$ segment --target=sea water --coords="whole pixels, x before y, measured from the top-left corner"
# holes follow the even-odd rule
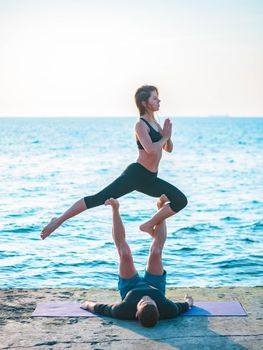
[[[41,229],[53,217],[59,215],[80,198],[96,193],[115,179],[128,165],[136,160],[137,152],[134,136],[135,118],[0,118],[0,287],[116,287],[118,275],[118,257],[111,236],[111,208],[102,206],[88,210],[66,222],[46,240],[40,240]],[[160,177],[175,185],[186,194],[189,204],[184,210],[167,220],[168,235],[163,254],[163,261],[167,274],[168,286],[215,286],[234,285],[253,286],[262,285],[263,217],[263,118],[172,118],[174,151],[170,154],[164,152],[159,171]],[[140,274],[144,271],[152,237],[138,229],[139,225],[150,218],[155,212],[156,199],[137,192],[133,192],[120,198],[120,210],[126,230],[126,236],[134,257],[134,262]]]

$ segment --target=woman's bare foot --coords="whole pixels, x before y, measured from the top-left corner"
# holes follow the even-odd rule
[[[40,237],[44,240],[46,238],[54,231],[60,226],[59,220],[56,218],[52,218],[52,219],[49,224],[44,227],[41,233]]]
[[[162,208],[165,203],[169,201],[166,195],[162,194],[158,200],[157,201],[157,206],[158,210]]]
[[[155,235],[155,227],[151,227],[153,226],[147,222],[139,226],[139,229],[142,231],[146,232],[152,236],[153,238]]]
[[[107,205],[111,205],[112,207],[112,209],[117,209],[119,208],[119,204],[118,200],[113,198],[110,198],[106,200],[104,204]]]
[[[153,238],[155,235],[155,226],[153,227],[150,223],[149,225],[149,221],[139,226],[140,230],[149,233]],[[166,195],[162,194],[164,195],[159,196],[161,197],[157,200],[157,206],[158,210],[162,208],[165,204],[165,203],[169,201]]]

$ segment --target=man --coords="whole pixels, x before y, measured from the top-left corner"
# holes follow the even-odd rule
[[[151,246],[146,269],[145,276],[141,278],[135,268],[130,248],[125,238],[125,229],[119,211],[119,203],[116,199],[110,198],[104,203],[112,207],[113,222],[112,231],[113,239],[119,254],[120,263],[119,266],[119,280],[118,287],[122,300],[121,302],[112,304],[104,304],[88,301],[81,304],[81,308],[85,309],[91,312],[119,319],[131,320],[138,319],[142,326],[151,327],[155,325],[159,319],[167,319],[176,317],[189,309],[193,304],[193,298],[189,296],[185,296],[185,302],[173,302],[165,297],[166,277],[166,272],[163,268],[162,261],[162,251],[166,238],[167,230],[165,221],[156,225]],[[169,200],[163,194],[157,202],[157,208],[160,209]]]

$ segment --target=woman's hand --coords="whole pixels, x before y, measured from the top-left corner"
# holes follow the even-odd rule
[[[167,141],[171,138],[172,128],[172,124],[169,118],[165,119],[162,132],[163,137],[167,139]]]
[[[172,126],[172,124],[169,118],[167,118],[164,123],[163,131],[162,132],[162,136],[164,137],[168,137],[166,142],[164,146],[163,145],[163,149],[167,152],[171,153],[173,149],[173,144],[171,140]]]

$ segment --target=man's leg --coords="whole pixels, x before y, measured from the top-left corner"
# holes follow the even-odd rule
[[[111,198],[105,201],[105,205],[111,205],[112,209],[112,216],[113,220],[112,229],[112,236],[118,252],[120,261],[119,266],[119,273],[120,277],[127,279],[134,277],[137,273],[134,264],[133,259],[130,248],[125,238],[125,230],[119,211],[119,202],[115,199]]]
[[[155,226],[154,234],[150,250],[147,264],[146,271],[154,275],[163,275],[164,269],[163,270],[162,257],[162,253],[164,244],[166,239],[167,233],[166,221],[165,220]],[[165,204],[168,200],[168,198],[164,195],[162,195],[159,200],[158,199],[157,206],[158,210],[160,210]]]

